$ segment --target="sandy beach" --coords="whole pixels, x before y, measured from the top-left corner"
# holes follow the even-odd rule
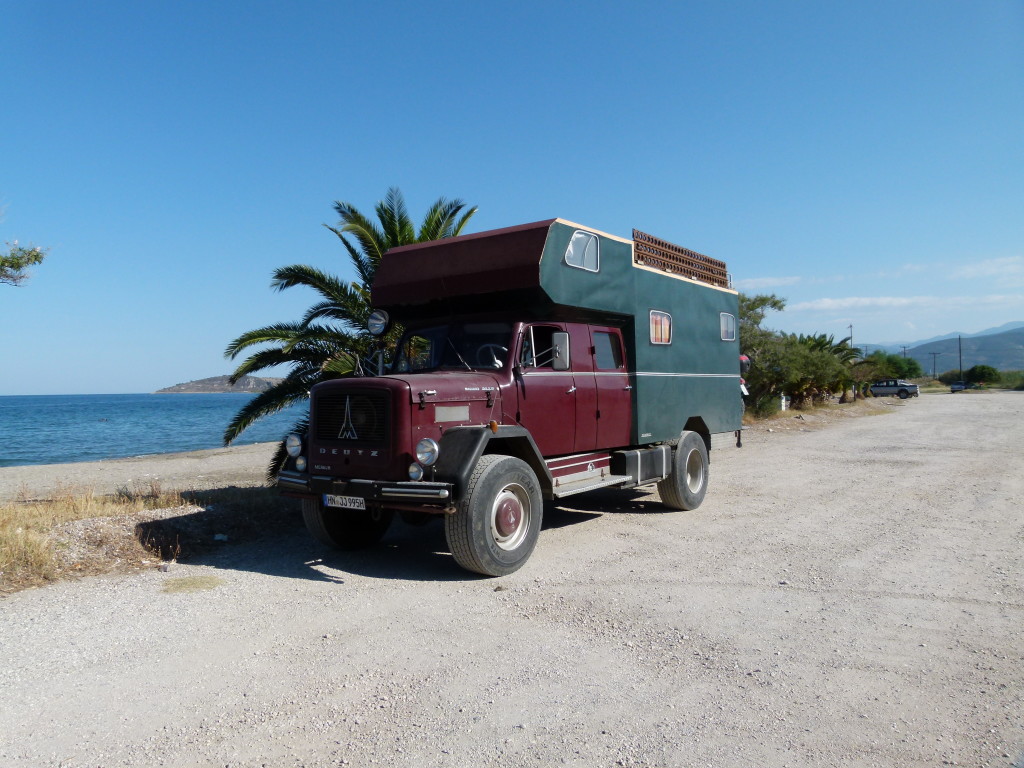
[[[156,482],[165,490],[199,490],[232,486],[252,487],[264,484],[265,471],[274,452],[276,443],[257,444],[179,453],[150,455],[130,458],[64,464],[0,467],[0,502],[16,498],[45,498],[62,491],[90,491],[108,495],[123,487],[146,489]]]

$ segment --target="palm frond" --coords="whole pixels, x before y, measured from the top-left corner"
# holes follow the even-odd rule
[[[287,343],[303,331],[304,326],[300,323],[279,323],[249,331],[244,333],[229,343],[225,350],[225,357],[233,359],[244,350],[252,346],[264,343]]]
[[[324,356],[319,360],[300,359],[297,354],[276,347],[257,351],[242,361],[228,378],[232,385],[247,375],[253,375],[281,365],[291,365],[293,371],[312,370],[317,370],[321,367]]]
[[[478,206],[474,206],[466,211],[456,222],[450,234],[453,237],[461,235],[468,222],[478,211]]]
[[[312,383],[308,377],[290,375],[276,385],[254,397],[240,409],[225,430],[223,437],[224,445],[229,445],[257,420],[278,412],[290,406],[307,400]]]
[[[349,285],[337,277],[312,266],[295,264],[279,268],[274,271],[271,285],[273,289],[280,291],[297,286],[303,286],[311,288],[319,293],[327,300],[335,300],[345,296],[351,291]]]
[[[463,217],[464,221],[456,218],[466,204],[461,199],[449,200],[441,197],[427,210],[416,241],[423,242],[441,239],[454,236],[459,233],[458,229],[465,226],[468,217]]]
[[[352,205],[340,201],[335,203],[335,209],[344,225],[338,228],[339,232],[352,234],[359,243],[363,250],[366,259],[374,271],[379,264],[382,257],[387,248],[385,235],[382,231]]]
[[[415,241],[415,232],[401,191],[394,186],[388,189],[384,200],[377,203],[375,210],[385,237],[384,242],[387,248],[397,247]]]
[[[356,370],[358,356],[342,353],[326,361],[324,365],[321,369],[321,373],[331,374],[329,378],[335,378],[352,375]]]
[[[375,270],[374,264],[365,254],[365,253],[354,247],[342,231],[335,227],[325,224],[323,225],[335,234],[339,239],[348,252],[351,261],[356,270],[362,285],[369,286],[372,282]]]
[[[302,323],[306,326],[319,318],[328,318],[336,320],[344,325],[359,329],[363,328],[369,312],[368,292],[354,284],[345,287],[344,291],[332,298],[314,305],[308,309],[303,318]]]
[[[293,340],[286,348],[290,352],[306,349],[320,349],[334,351],[346,351],[351,348],[360,351],[372,339],[367,332],[353,334],[341,331],[332,326],[312,324],[304,327],[304,332]]]

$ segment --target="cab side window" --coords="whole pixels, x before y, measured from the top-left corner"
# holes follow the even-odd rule
[[[524,369],[541,368],[552,368],[554,359],[554,346],[553,335],[560,330],[552,326],[530,326],[524,331],[519,362]]]
[[[595,331],[593,335],[595,365],[598,370],[613,370],[622,368],[623,358],[620,340],[615,334]]]

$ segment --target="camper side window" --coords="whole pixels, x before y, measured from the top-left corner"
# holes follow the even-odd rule
[[[655,310],[650,310],[650,339],[652,344],[666,345],[671,344],[672,338],[672,318],[670,314],[666,312]]]
[[[599,241],[597,235],[577,230],[573,234],[567,247],[564,257],[565,263],[570,266],[592,272],[599,272]]]
[[[736,318],[732,314],[726,313],[720,313],[721,323],[721,339],[724,341],[735,341],[736,337]]]

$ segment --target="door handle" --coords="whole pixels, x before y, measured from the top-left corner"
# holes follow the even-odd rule
[[[573,385],[570,389],[566,391],[566,394],[570,394],[574,393],[577,389],[575,385]]]
[[[632,390],[633,387],[630,385],[626,385],[624,388],[624,390],[628,390],[626,391]]]

